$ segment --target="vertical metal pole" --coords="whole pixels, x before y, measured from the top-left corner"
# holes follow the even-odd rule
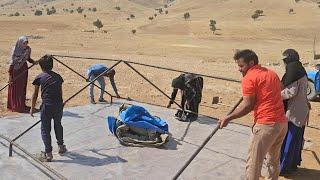
[[[10,141],[9,150],[9,157],[12,157],[13,146],[11,142]]]

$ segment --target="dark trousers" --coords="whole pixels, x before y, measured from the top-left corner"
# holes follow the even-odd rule
[[[57,143],[59,145],[63,145],[64,141],[63,140],[63,128],[61,124],[61,121],[63,113],[63,108],[62,104],[60,105],[56,105],[42,104],[41,107],[41,134],[43,142],[45,146],[45,152],[47,153],[52,152],[51,134],[51,121],[53,118],[54,122],[54,129],[56,137]]]

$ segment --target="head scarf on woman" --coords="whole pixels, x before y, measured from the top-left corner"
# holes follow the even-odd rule
[[[29,46],[24,46],[23,44],[26,42],[28,42],[28,38],[25,36],[21,36],[17,41],[15,46],[12,49],[12,53],[11,57],[9,61],[10,65],[13,65],[15,70],[20,69],[22,66],[30,56],[31,50]]]
[[[307,74],[305,70],[305,69],[300,61],[299,55],[298,52],[293,49],[288,49],[283,52],[283,56],[285,56],[283,60],[286,66],[286,70],[284,75],[281,80],[284,86],[287,86],[303,77]]]

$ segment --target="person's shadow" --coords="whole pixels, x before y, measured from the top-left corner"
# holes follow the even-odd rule
[[[98,155],[103,157],[104,158],[100,158],[91,156],[84,155],[74,152],[68,152],[64,154],[64,157],[70,158],[67,160],[55,160],[55,162],[71,163],[80,164],[85,166],[89,166],[93,167],[98,166],[102,166],[115,163],[124,163],[128,161],[118,156],[112,156],[101,153],[96,150],[92,149],[94,150],[89,150],[92,152]]]
[[[308,179],[312,180],[316,180],[320,178],[320,170],[313,169],[299,168],[297,168],[299,169],[295,172],[285,175],[284,176],[285,178],[298,180],[304,180]]]

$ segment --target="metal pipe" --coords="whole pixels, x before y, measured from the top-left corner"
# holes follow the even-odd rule
[[[61,61],[54,57],[52,58],[70,70],[79,76],[86,80],[86,78],[82,75],[73,69],[72,68]],[[94,83],[93,84],[93,85],[101,90],[103,89]],[[112,96],[110,93],[105,90],[103,91],[110,96]]]
[[[36,157],[23,148],[18,144],[14,142],[9,138],[1,134],[0,133],[0,137],[4,139],[9,142],[11,146],[15,146],[16,147],[24,153],[29,157],[31,158],[45,168],[53,174],[60,179],[65,180],[67,180],[67,178],[62,175],[44,163],[42,162]]]
[[[134,64],[149,67],[165,70],[174,72],[187,73],[198,75],[203,77],[207,77],[207,78],[223,80],[227,81],[240,83],[241,81],[229,78],[220,77],[216,76],[207,75],[203,74],[189,72],[187,71],[183,71],[170,68],[157,66],[153,65],[150,65],[142,63],[135,62],[131,61],[123,60],[125,62],[129,62],[127,63]],[[91,58],[87,57],[73,56],[55,55],[52,56],[63,57],[71,58],[86,59],[94,60],[109,61],[118,61],[114,59],[100,58]]]
[[[154,87],[160,92],[164,95],[169,99],[171,100],[171,98],[163,91],[148,79],[137,70],[128,63],[129,62],[124,61],[125,64],[138,74],[145,80]],[[185,109],[175,101],[173,101],[176,105],[182,109]]]
[[[218,130],[219,130],[220,124],[218,123],[214,130],[211,133],[205,140],[201,145],[192,155],[184,165],[177,173],[173,178],[173,180],[175,180],[179,177],[192,161],[204,147],[209,141]],[[239,100],[234,106],[228,113],[228,115],[232,113],[238,106],[238,105],[242,102],[243,98],[240,98]]]
[[[63,104],[63,106],[70,100],[76,96],[80,93],[90,85],[104,74],[107,73],[120,63],[123,61],[121,60],[118,61],[118,62],[113,65],[108,69],[103,72],[99,75],[92,80],[94,81],[92,81],[86,85],[86,86],[82,88],[77,92],[66,100]]]
[[[10,85],[11,83],[15,81],[21,77],[23,77],[21,76],[31,68],[37,64],[33,64],[30,66],[25,70],[19,74],[19,75],[12,79],[12,81],[11,81],[5,85],[5,86],[0,89],[0,92]]]
[[[12,140],[12,142],[16,141],[18,139],[22,136],[27,132],[30,130],[39,123],[40,123],[41,120],[38,121],[27,129],[16,137]]]

